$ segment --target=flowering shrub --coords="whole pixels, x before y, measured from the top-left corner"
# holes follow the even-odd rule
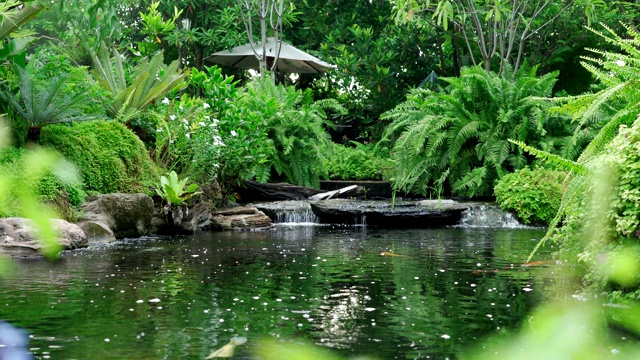
[[[255,179],[266,182],[269,178],[269,173],[265,169],[264,165],[273,152],[272,142],[268,137],[263,121],[263,110],[247,106],[243,100],[247,95],[236,88],[237,82],[233,81],[233,77],[224,77],[218,67],[211,67],[205,72],[193,71],[190,80],[191,85],[199,89],[209,105],[213,115],[219,120],[217,130],[225,145],[215,149],[205,146],[203,142],[196,142],[195,156],[190,175],[193,179],[202,182],[217,179],[222,191],[222,195],[226,198],[232,197],[234,189],[242,179]],[[218,160],[213,167],[206,165],[211,163],[211,158]]]
[[[221,149],[225,145],[218,131],[219,120],[214,118],[210,110],[211,106],[203,100],[188,95],[184,95],[173,102],[166,98],[162,101],[162,105],[156,110],[162,120],[156,131],[156,161],[161,165],[169,170],[174,170],[179,173],[189,172],[201,165],[214,170],[218,168]],[[204,157],[206,157],[206,163],[202,163]],[[216,178],[214,173],[212,178]]]

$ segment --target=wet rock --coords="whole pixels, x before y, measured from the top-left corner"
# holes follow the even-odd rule
[[[42,246],[36,240],[35,233],[35,229],[32,224],[31,220],[22,218],[0,218],[0,251],[10,256],[25,257],[33,257],[41,255],[39,251]],[[65,250],[79,248],[88,246],[87,238],[82,229],[76,225],[60,219],[52,219],[55,229],[59,232],[60,236],[59,242]]]
[[[111,229],[104,223],[99,221],[84,221],[78,224],[84,232],[87,237],[88,243],[93,244],[101,244],[108,243],[116,241],[115,235]]]
[[[363,201],[343,199],[326,200],[311,202],[311,208],[323,223],[364,224],[388,228],[426,228],[439,227],[458,224],[463,213],[469,206],[449,200],[401,201],[394,204],[389,201]]]
[[[155,207],[152,222],[153,233],[164,234],[192,234],[196,231],[205,229],[210,227],[211,218],[210,203],[203,202],[192,206],[185,206],[178,209],[174,208],[168,208],[159,203]],[[181,211],[180,217],[173,216],[176,209]]]
[[[263,230],[272,227],[272,222],[270,218],[261,211],[253,207],[241,206],[229,208],[218,209],[212,212],[211,221],[211,228],[221,230]]]
[[[91,222],[104,224],[111,230],[116,238],[138,237],[148,235],[151,231],[151,221],[153,214],[154,208],[152,199],[145,194],[124,194],[116,193],[112,194],[95,195],[89,198],[81,207],[82,212],[85,214],[79,223],[81,227],[85,226],[84,222]]]

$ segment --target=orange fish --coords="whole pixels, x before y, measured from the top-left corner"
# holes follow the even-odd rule
[[[406,258],[410,258],[410,256],[398,254],[390,253],[392,252],[388,252],[384,251],[386,252],[381,252],[380,255],[384,256],[399,257]]]
[[[521,264],[521,267],[530,267],[544,265],[551,264],[555,264],[555,261],[553,260],[543,260],[539,261],[529,262]]]
[[[495,269],[491,270],[473,270],[472,273],[474,275],[489,273],[498,273],[499,271],[498,269]]]

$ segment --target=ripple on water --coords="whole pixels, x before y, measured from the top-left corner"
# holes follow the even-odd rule
[[[203,358],[235,336],[246,336],[249,340],[267,337],[287,339],[303,338],[346,354],[376,354],[381,358],[429,356],[440,358],[450,356],[459,348],[497,328],[515,326],[540,295],[539,287],[544,274],[533,269],[504,269],[509,265],[522,260],[531,249],[532,240],[543,235],[539,230],[472,229],[390,230],[318,226],[279,226],[273,231],[261,233],[201,233],[188,237],[129,240],[76,252],[65,253],[60,263],[20,261],[21,270],[6,282],[7,291],[0,292],[0,317],[29,330],[32,334],[31,346],[35,355],[56,358]]]

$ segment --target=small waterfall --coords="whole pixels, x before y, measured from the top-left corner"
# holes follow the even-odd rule
[[[283,211],[276,212],[274,219],[274,223],[319,223],[319,219],[312,211],[307,202],[307,208],[302,208],[291,210],[287,209]]]
[[[471,204],[468,210],[464,211],[458,226],[466,228],[524,228],[528,227],[519,222],[512,214],[502,211],[496,204],[481,204]]]
[[[251,204],[265,213],[272,219],[273,223],[295,223],[300,224],[319,223],[320,221],[318,217],[312,211],[309,202],[302,200],[291,200],[287,201],[281,201],[265,203]]]

